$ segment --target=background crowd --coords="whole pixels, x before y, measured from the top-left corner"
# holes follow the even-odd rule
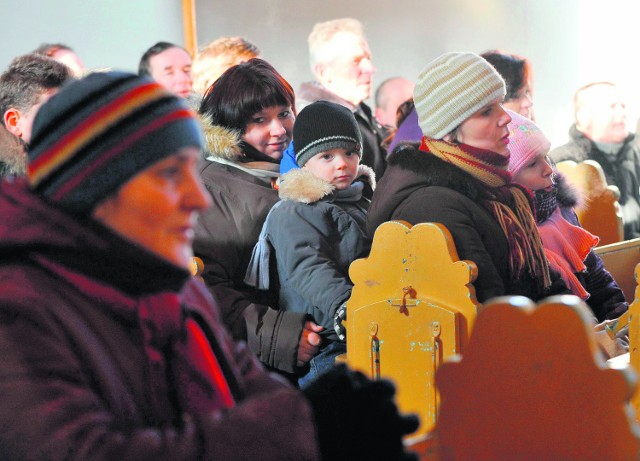
[[[620,188],[626,239],[640,236],[640,149],[628,127],[624,99],[613,82],[593,82],[575,91],[575,119],[569,144],[553,149],[536,124],[533,65],[526,57],[504,51],[448,52],[426,63],[417,78],[395,76],[372,88],[376,67],[362,22],[348,17],[316,23],[307,38],[312,79],[295,89],[246,37],[220,37],[191,56],[181,45],[160,40],[141,55],[137,74],[85,68],[82,59],[67,44],[46,44],[13,60],[0,76],[0,167],[4,178],[0,193],[0,212],[7,218],[0,228],[0,348],[8,359],[0,383],[0,403],[4,429],[0,446],[7,459],[163,459],[242,459],[247,457],[309,459],[408,459],[401,437],[416,429],[416,419],[397,412],[392,383],[372,381],[333,362],[345,349],[345,304],[350,296],[349,263],[367,255],[374,230],[384,221],[440,222],[450,230],[460,258],[475,261],[479,271],[475,286],[479,302],[503,295],[523,295],[536,300],[555,294],[575,294],[590,302],[595,324],[618,317],[628,309],[617,285],[591,250],[599,240],[580,227],[572,210],[577,200],[558,199],[562,178],[554,172],[554,161],[594,159],[602,165],[608,182]],[[189,276],[187,269],[194,254],[204,261],[203,283]],[[558,241],[557,236],[570,231],[575,238]]]

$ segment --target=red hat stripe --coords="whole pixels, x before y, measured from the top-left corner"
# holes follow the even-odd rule
[[[115,122],[123,119],[128,114],[156,99],[167,96],[164,90],[155,83],[148,84],[137,87],[121,96],[94,113],[74,129],[63,136],[45,153],[32,161],[29,166],[29,174],[33,185],[37,184],[42,178],[47,176],[69,158],[76,154],[83,144],[93,139],[101,133],[107,130]]]
[[[77,173],[60,187],[51,197],[55,200],[59,200],[72,190],[83,182],[86,178],[90,176],[97,170],[101,168],[124,150],[150,133],[156,131],[162,127],[162,126],[180,119],[192,118],[193,114],[190,110],[182,109],[168,114],[147,124],[141,129],[134,132],[129,137],[124,139],[116,146],[110,150],[105,152],[93,162],[82,172]]]

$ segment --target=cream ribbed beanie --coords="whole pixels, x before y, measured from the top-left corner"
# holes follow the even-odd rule
[[[419,120],[419,124],[424,135],[436,139],[441,139],[456,128],[474,113],[493,101],[502,101],[506,94],[505,82],[492,65],[479,55],[472,53],[450,52],[442,55],[430,62],[419,75],[414,90],[414,100]]]

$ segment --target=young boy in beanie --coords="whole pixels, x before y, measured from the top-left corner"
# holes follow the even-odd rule
[[[0,352],[4,360],[0,379],[0,459],[7,460],[242,460],[327,459],[341,447],[335,440],[340,435],[350,453],[383,453],[379,459],[402,459],[402,435],[417,429],[415,418],[400,417],[393,402],[394,387],[388,382],[374,382],[343,367],[316,391],[299,392],[261,367],[244,343],[234,343],[222,326],[216,304],[202,283],[188,273],[194,228],[199,213],[211,203],[196,170],[203,142],[199,123],[184,101],[148,79],[120,72],[93,74],[64,88],[41,107],[34,121],[29,154],[28,178],[5,180],[0,185]],[[343,430],[344,423],[361,430],[356,432]],[[354,409],[352,401],[366,408]]]
[[[298,115],[293,127],[293,140],[297,164],[302,168],[292,170],[282,176],[279,191],[280,201],[271,211],[266,220],[247,275],[246,282],[261,289],[269,289],[269,256],[271,247],[274,251],[278,276],[280,308],[306,313],[325,329],[322,333],[323,343],[319,354],[311,360],[309,370],[298,381],[302,387],[308,385],[313,379],[333,366],[335,357],[346,350],[340,319],[353,286],[348,276],[348,268],[352,261],[367,254],[370,246],[365,234],[366,212],[369,202],[363,195],[364,186],[375,188],[374,174],[370,168],[359,164],[362,148],[362,138],[353,113],[342,106],[328,101],[317,101],[304,108]]]
[[[588,304],[599,322],[617,318],[628,309],[623,293],[612,277],[604,267],[602,260],[592,249],[597,245],[599,238],[591,234],[580,226],[573,208],[578,202],[576,191],[569,186],[562,175],[554,171],[547,157],[550,149],[550,143],[538,126],[530,120],[512,111],[508,111],[512,120],[508,125],[510,134],[509,141],[510,158],[509,163],[509,170],[513,176],[513,181],[531,190],[534,194],[537,224],[545,252],[551,268],[559,272],[569,289]]]

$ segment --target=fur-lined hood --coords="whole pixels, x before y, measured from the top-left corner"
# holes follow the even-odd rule
[[[571,184],[567,180],[565,176],[561,173],[556,171],[554,174],[554,178],[557,188],[557,201],[559,206],[563,208],[574,208],[582,204],[582,198],[580,192]]]
[[[223,159],[229,161],[239,161],[244,155],[241,146],[241,134],[239,131],[230,129],[222,126],[213,124],[210,116],[206,115],[200,115],[200,121],[204,137],[204,142],[203,155],[205,158],[210,156]]]
[[[283,175],[280,180],[279,191],[279,195],[282,200],[289,200],[308,204],[316,202],[332,194],[335,188],[330,183],[319,178],[314,175],[309,171],[303,168],[296,168]],[[374,191],[376,184],[374,170],[363,164],[359,165],[355,182],[359,181],[369,185]]]

